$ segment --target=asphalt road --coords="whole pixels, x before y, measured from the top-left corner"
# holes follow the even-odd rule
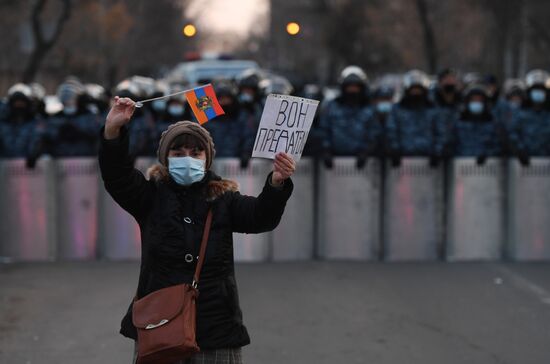
[[[417,263],[395,264],[335,262],[301,262],[297,263],[243,264],[237,266],[237,276],[245,321],[252,338],[252,344],[244,348],[245,363],[374,363],[425,364],[550,363],[550,266],[546,264]],[[0,265],[0,364],[63,363],[131,363],[132,342],[118,334],[119,323],[135,288],[138,270],[137,263],[90,262],[83,263],[27,264]]]

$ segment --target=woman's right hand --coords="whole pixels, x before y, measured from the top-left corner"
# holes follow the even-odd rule
[[[113,139],[119,137],[120,128],[129,122],[134,112],[135,108],[135,102],[129,98],[119,98],[118,96],[114,98],[114,103],[106,118],[105,129],[104,135],[106,139]]]

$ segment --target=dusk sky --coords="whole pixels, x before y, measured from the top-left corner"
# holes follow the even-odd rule
[[[260,19],[268,12],[269,2],[265,0],[196,0],[190,7],[188,14],[189,15],[198,19],[197,23],[201,26],[208,26],[209,30],[220,33],[233,32],[245,35],[259,18]],[[262,28],[265,25],[261,24]]]

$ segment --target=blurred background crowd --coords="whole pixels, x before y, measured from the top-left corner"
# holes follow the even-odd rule
[[[128,97],[136,101],[166,95],[212,81],[225,114],[206,124],[214,139],[218,157],[239,157],[243,168],[248,165],[265,98],[271,93],[294,95],[320,100],[321,104],[304,153],[319,158],[330,168],[333,156],[357,156],[357,167],[362,168],[370,157],[389,158],[396,167],[403,156],[426,156],[433,166],[446,159],[455,156],[475,156],[480,164],[492,156],[516,157],[526,166],[530,156],[548,156],[550,152],[550,75],[545,70],[532,70],[521,79],[508,79],[501,82],[492,74],[468,73],[463,74],[452,68],[443,69],[436,76],[412,69],[398,77],[380,77],[372,81],[359,66],[347,66],[340,72],[337,87],[323,87],[313,83],[294,85],[284,77],[258,67],[254,62],[222,59],[212,60],[197,60],[180,64],[176,69],[187,81],[174,81],[173,75],[160,79],[137,76],[127,78],[110,90],[96,84],[88,84],[70,76],[58,86],[54,95],[46,95],[44,87],[37,83],[12,85],[0,105],[0,158],[26,158],[28,167],[33,167],[39,156],[64,157],[96,156],[100,132],[113,96]],[[131,139],[130,152],[133,157],[155,156],[160,134],[174,121],[194,118],[183,94],[169,98],[153,101],[136,110],[130,127]]]
[[[320,159],[330,168],[333,156],[354,155],[360,168],[369,157],[388,157],[397,166],[401,156],[427,155],[433,165],[453,156],[475,156],[481,164],[488,156],[513,156],[528,164],[530,156],[548,155],[550,134],[548,57],[550,53],[550,28],[545,16],[550,10],[549,2],[534,0],[450,0],[445,2],[434,0],[242,0],[232,3],[221,0],[161,0],[157,1],[101,0],[7,0],[0,2],[0,49],[10,50],[0,53],[0,92],[5,94],[0,104],[0,158],[24,157],[31,168],[39,157],[95,156],[99,133],[112,97],[118,95],[138,100],[165,95],[212,81],[226,114],[207,124],[216,142],[218,156],[240,157],[243,166],[247,166],[265,98],[270,93],[297,95],[322,100],[305,153]],[[136,112],[131,127],[131,152],[133,156],[154,156],[160,133],[172,122],[193,117],[182,96],[150,103]]]

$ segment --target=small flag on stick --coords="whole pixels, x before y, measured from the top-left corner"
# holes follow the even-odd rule
[[[217,99],[212,84],[207,84],[207,85],[195,88],[186,92],[185,93],[186,98],[195,116],[201,125],[217,116],[225,114]]]

